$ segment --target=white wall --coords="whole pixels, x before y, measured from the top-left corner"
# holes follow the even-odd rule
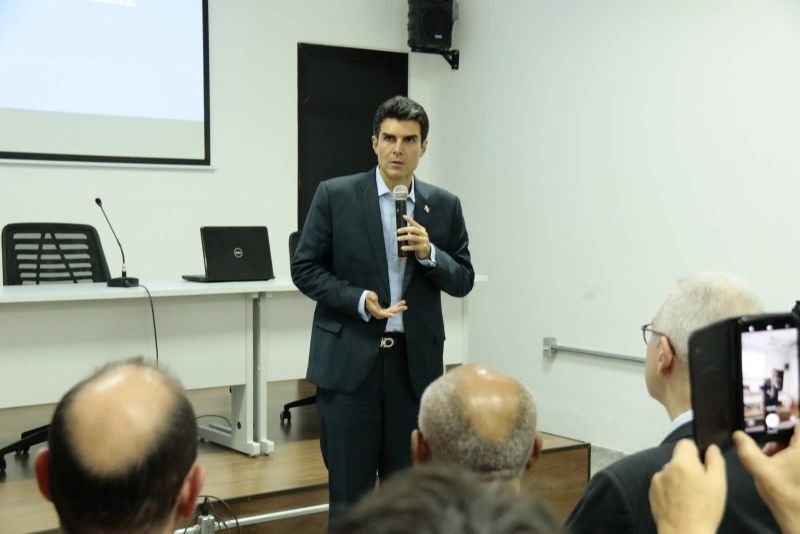
[[[456,26],[455,45],[461,49],[461,70],[443,79],[439,96],[430,103],[448,120],[436,140],[441,160],[447,162],[444,185],[463,196],[477,271],[488,273],[490,282],[474,294],[471,306],[471,360],[490,362],[531,384],[540,407],[542,429],[630,452],[657,443],[669,424],[665,411],[646,395],[641,365],[560,354],[552,364],[541,357],[541,338],[556,335],[560,344],[644,356],[639,326],[650,321],[675,279],[705,269],[729,270],[752,281],[770,309],[788,311],[800,293],[800,252],[795,230],[800,192],[800,4],[789,1],[737,1],[719,0],[659,2],[637,0],[492,2],[461,0],[461,19]]]
[[[462,50],[461,69],[454,73],[439,56],[410,55],[410,93],[427,107],[432,123],[430,146],[418,174],[459,194],[464,202],[476,271],[490,275],[490,282],[476,287],[470,302],[472,360],[493,364],[531,385],[540,405],[542,429],[629,451],[656,443],[669,422],[663,410],[646,396],[640,365],[561,355],[551,364],[541,359],[541,337],[555,335],[562,344],[641,355],[644,350],[638,327],[649,320],[676,277],[709,268],[730,270],[752,280],[772,309],[787,310],[800,291],[795,275],[799,257],[792,229],[800,184],[800,103],[800,4],[787,0],[742,1],[554,0],[461,0],[461,17],[455,28],[455,45]],[[57,220],[93,223],[100,231],[113,272],[120,258],[92,198],[102,196],[127,250],[129,272],[142,278],[167,279],[202,268],[198,227],[213,224],[266,224],[270,229],[276,272],[288,275],[286,239],[296,222],[296,45],[298,41],[407,52],[405,0],[296,0],[210,0],[213,171],[0,165],[0,221]]]

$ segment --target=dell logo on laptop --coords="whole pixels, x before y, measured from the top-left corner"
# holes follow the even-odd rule
[[[242,248],[238,247],[235,247],[233,253],[235,258],[242,258],[243,256],[243,252]]]

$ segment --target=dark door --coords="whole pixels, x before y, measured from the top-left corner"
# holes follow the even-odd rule
[[[310,204],[318,184],[325,179],[364,171],[376,165],[376,157],[371,147],[372,121],[376,109],[385,100],[396,95],[408,95],[408,54],[400,53],[298,43],[298,228],[302,228]]]

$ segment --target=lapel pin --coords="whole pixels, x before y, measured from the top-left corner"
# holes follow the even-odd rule
[[[430,213],[430,209],[428,205],[427,204],[424,206],[424,210],[426,213]]]

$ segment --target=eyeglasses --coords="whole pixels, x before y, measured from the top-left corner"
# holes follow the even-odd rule
[[[642,333],[645,344],[648,345],[653,334],[669,338],[664,333],[657,331],[651,328],[653,323],[649,323],[641,326]]]

